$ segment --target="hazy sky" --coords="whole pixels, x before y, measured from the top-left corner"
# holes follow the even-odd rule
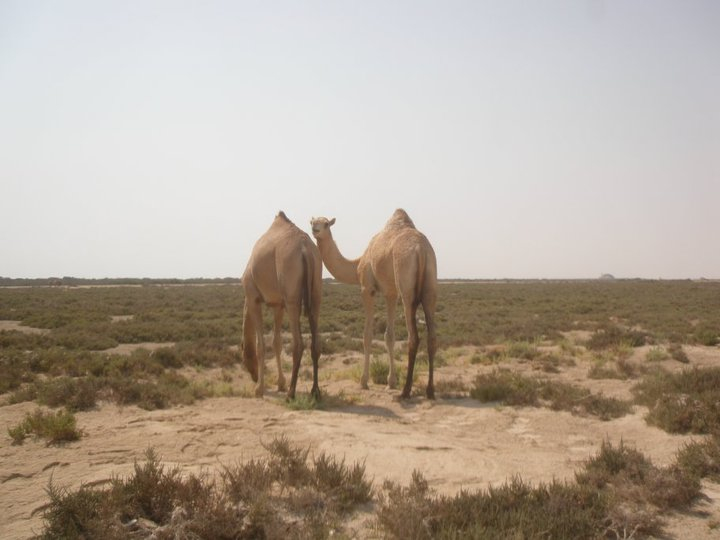
[[[334,235],[345,256],[356,258],[397,207],[404,207],[434,246],[442,278],[593,278],[607,272],[619,277],[720,278],[720,2],[683,0],[549,1],[226,1],[0,1],[0,277],[220,277],[241,275],[253,244],[280,209],[308,233],[311,216],[337,217]]]

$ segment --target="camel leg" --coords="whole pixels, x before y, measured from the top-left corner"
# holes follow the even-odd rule
[[[369,365],[373,334],[373,324],[374,300],[373,291],[367,289],[363,289],[362,294],[362,298],[365,314],[364,343],[364,358],[363,373],[361,379],[361,387],[364,389],[368,389],[369,372]]]
[[[386,296],[387,310],[387,324],[385,334],[385,341],[389,359],[389,373],[387,383],[389,389],[395,388],[397,383],[397,378],[395,370],[394,355],[395,333],[394,334],[395,315],[397,303],[397,296]]]
[[[428,384],[426,390],[426,395],[428,399],[434,399],[435,397],[434,391],[433,372],[434,357],[437,349],[437,342],[434,315],[434,304],[431,308],[423,301],[423,308],[425,315],[427,330],[427,339],[428,359],[429,369]]]
[[[262,310],[262,305],[258,302],[253,302],[249,308],[249,314],[252,319],[255,328],[257,348],[257,361],[258,375],[255,393],[255,397],[263,397],[264,393],[265,352],[263,329]]]
[[[292,303],[287,306],[289,324],[292,336],[292,352],[293,362],[290,385],[288,389],[287,398],[291,400],[295,398],[296,387],[301,359],[303,351],[303,345],[300,324],[300,307],[299,303]]]
[[[309,320],[311,336],[311,355],[313,366],[313,384],[311,394],[316,400],[320,400],[321,395],[320,395],[318,375],[318,368],[320,353],[320,342],[318,330],[319,322],[318,312],[319,310],[319,300],[318,305],[313,308],[309,316]]]
[[[282,368],[281,355],[282,357],[282,324],[284,312],[282,305],[274,308],[274,333],[273,346],[277,364],[278,376],[277,385],[278,383],[278,391],[285,391],[286,387],[286,383]]]
[[[413,378],[414,366],[419,344],[419,338],[416,319],[417,305],[411,297],[406,300],[403,296],[403,302],[405,313],[406,322],[408,334],[408,359],[407,376],[404,388],[401,394],[401,398],[409,398],[411,393]]]
[[[254,383],[258,381],[257,369],[256,332],[253,319],[251,315],[251,305],[254,301],[246,296],[243,312],[243,345],[242,349],[243,363],[247,369]]]

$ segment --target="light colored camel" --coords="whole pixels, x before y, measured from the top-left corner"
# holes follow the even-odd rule
[[[364,362],[361,386],[367,389],[369,374],[369,360],[373,329],[374,296],[378,291],[385,296],[387,307],[387,322],[385,341],[389,357],[388,387],[393,388],[397,381],[394,364],[394,332],[395,312],[399,294],[403,303],[408,334],[408,363],[407,378],[401,395],[404,399],[410,396],[415,360],[419,344],[416,316],[417,308],[422,304],[427,328],[429,376],[426,392],[428,398],[434,398],[433,363],[437,345],[434,315],[437,291],[437,274],[435,253],[427,238],[417,230],[407,213],[401,209],[397,209],[382,230],[372,238],[364,253],[359,259],[347,260],[340,252],[332,236],[330,228],[335,222],[324,217],[313,218],[311,222],[313,235],[317,242],[324,264],[332,275],[340,282],[360,285],[365,314],[364,345]]]
[[[245,295],[243,333],[243,361],[256,384],[255,395],[261,397],[264,391],[265,351],[263,333],[262,303],[266,304],[274,310],[274,338],[273,343],[278,369],[278,390],[285,390],[285,379],[282,372],[281,359],[282,344],[281,337],[283,314],[287,310],[292,338],[292,351],[293,363],[290,386],[287,395],[289,399],[294,398],[300,363],[304,347],[300,326],[300,317],[303,306],[309,321],[311,336],[311,354],[313,365],[313,378],[312,395],[319,399],[320,395],[318,383],[318,361],[320,354],[318,326],[322,281],[322,261],[317,247],[309,236],[292,223],[281,210],[275,218],[271,226],[256,242],[242,279]]]

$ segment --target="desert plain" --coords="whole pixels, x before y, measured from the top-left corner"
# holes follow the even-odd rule
[[[254,386],[239,357],[242,289],[233,283],[91,287],[10,287],[0,289],[0,375],[8,381],[0,395],[0,538],[24,539],[43,534],[51,484],[71,492],[81,488],[102,489],[118,478],[129,476],[151,447],[167,467],[176,467],[184,474],[213,475],[226,466],[265,456],[270,442],[282,436],[312,456],[324,453],[351,463],[363,463],[374,493],[370,501],[353,509],[327,534],[343,538],[379,538],[395,536],[377,523],[378,497],[386,480],[407,486],[417,470],[436,494],[449,496],[501,486],[518,477],[530,484],[574,481],[576,473],[606,444],[623,445],[643,453],[656,467],[670,467],[684,447],[713,435],[693,429],[667,430],[648,419],[651,408],[636,399],[638,385],[652,373],[678,374],[691,370],[720,370],[720,308],[719,282],[587,282],[531,282],[441,283],[439,290],[439,356],[435,372],[437,400],[424,397],[428,361],[420,354],[411,398],[403,401],[383,380],[388,357],[382,340],[384,309],[378,306],[370,389],[360,389],[362,312],[357,291],[348,286],[325,283],[322,316],[323,352],[320,363],[321,403],[310,400],[310,355],[304,354],[295,404],[278,389],[268,320],[267,388],[263,398],[254,398]],[[181,400],[160,392],[151,399],[132,399],[111,384],[97,386],[90,405],[71,407],[80,437],[76,440],[55,442],[30,434],[18,442],[9,433],[37,410],[56,411],[64,407],[47,398],[50,381],[88,378],[105,363],[123,364],[164,358],[162,365],[197,391]],[[482,399],[482,385],[507,372],[524,379],[560,383],[627,404],[626,412],[606,415],[580,406],[560,407],[543,398],[536,403],[516,405],[502,399]],[[650,538],[720,538],[720,484],[712,477],[702,477],[699,494],[688,507],[658,511],[660,525]],[[406,362],[402,315],[398,315],[396,363],[404,371]],[[606,537],[643,537],[642,532],[607,529]],[[596,337],[615,333],[619,340],[604,344]],[[284,374],[289,379],[289,357],[283,352]],[[12,368],[32,357],[22,367],[33,373],[19,373]],[[127,379],[139,376],[127,367]]]

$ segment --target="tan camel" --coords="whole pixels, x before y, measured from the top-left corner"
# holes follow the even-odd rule
[[[359,259],[347,260],[340,252],[332,236],[330,228],[336,221],[321,217],[311,219],[312,231],[319,247],[323,262],[332,275],[340,282],[360,285],[365,314],[364,347],[364,363],[361,384],[364,389],[368,387],[370,351],[373,329],[374,294],[379,291],[385,296],[387,305],[387,323],[385,341],[389,357],[388,387],[394,388],[397,382],[394,364],[394,324],[398,294],[403,302],[408,333],[408,363],[407,378],[401,396],[406,399],[410,396],[415,360],[419,344],[416,316],[418,306],[422,303],[427,328],[429,376],[426,392],[428,398],[434,398],[433,363],[437,345],[434,314],[436,302],[437,274],[435,253],[427,238],[417,230],[407,213],[401,209],[397,209],[382,230],[372,238],[365,252]]]
[[[255,395],[261,398],[264,392],[265,351],[263,333],[262,302],[274,309],[274,338],[273,343],[278,369],[278,391],[286,389],[281,364],[281,333],[284,310],[287,310],[292,338],[292,349],[293,365],[290,385],[287,395],[289,399],[294,399],[300,363],[304,347],[300,326],[300,317],[303,306],[309,321],[311,336],[311,354],[313,365],[313,383],[311,394],[319,400],[320,394],[318,383],[318,361],[320,354],[318,327],[322,280],[322,261],[317,247],[309,236],[292,223],[281,210],[275,218],[271,226],[256,242],[242,279],[245,295],[243,333],[243,361],[256,384]]]

